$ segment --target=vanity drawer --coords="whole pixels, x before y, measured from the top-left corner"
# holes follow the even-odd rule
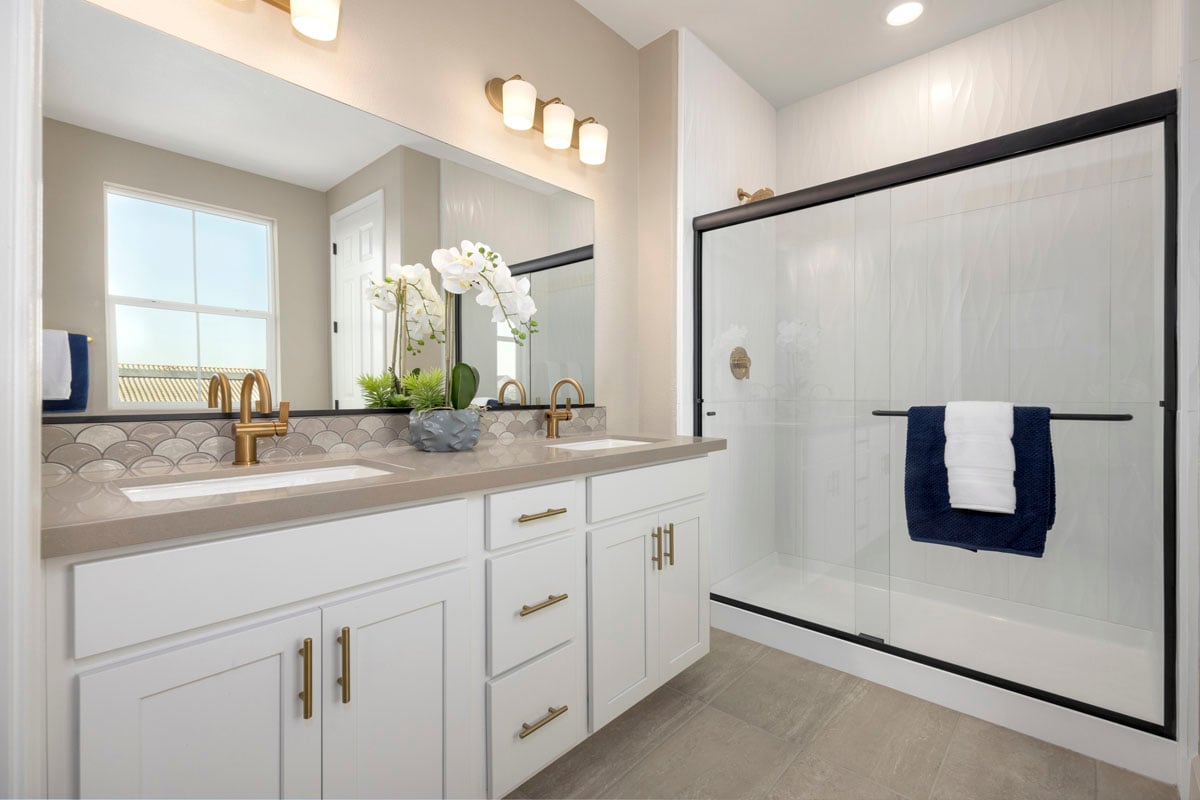
[[[586,707],[585,690],[580,677],[580,660],[584,654],[579,644],[573,643],[501,679],[492,682],[488,685],[490,797],[503,797],[519,784],[583,739],[586,734]]]
[[[576,485],[573,480],[488,495],[486,499],[487,529],[485,546],[492,550],[569,530],[577,526],[581,518]]]
[[[487,564],[489,632],[489,673],[498,675],[572,638],[576,634],[578,603],[583,601],[577,585],[579,537],[566,537],[512,554],[490,559]]]
[[[113,558],[77,565],[73,569],[74,658],[81,658],[212,624],[463,558],[467,551],[467,501],[456,500]]]
[[[588,520],[593,523],[684,500],[704,494],[708,486],[708,463],[705,457],[600,475],[588,478]]]

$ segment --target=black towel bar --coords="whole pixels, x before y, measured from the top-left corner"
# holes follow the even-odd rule
[[[1075,413],[1050,413],[1050,420],[1100,421],[1107,421],[1116,422],[1133,420],[1133,414],[1097,414]],[[871,415],[886,417],[906,417],[909,412],[900,410],[874,410]]]

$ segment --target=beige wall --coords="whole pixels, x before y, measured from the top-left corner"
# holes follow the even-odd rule
[[[638,360],[640,348],[636,294],[638,290],[638,54],[633,48],[576,3],[563,0],[511,0],[503,3],[455,0],[417,4],[392,0],[349,0],[343,4],[338,40],[325,46],[295,35],[284,14],[265,3],[252,0],[93,0],[96,4],[489,159],[596,200],[597,342],[597,397],[609,407],[609,426],[615,431],[637,431],[639,424]],[[608,163],[598,168],[581,165],[576,151],[551,151],[542,145],[537,131],[518,133],[506,129],[483,95],[486,80],[516,72],[534,82],[543,98],[562,96],[582,116],[593,115],[610,128]],[[668,262],[648,269],[670,269]]]
[[[647,388],[641,393],[639,412],[643,431],[674,435],[677,426],[676,415],[677,373],[676,354],[677,296],[675,268],[678,250],[676,229],[678,181],[678,95],[679,33],[673,30],[640,50],[640,144],[641,166],[638,189],[639,226],[638,233],[640,337],[643,345],[639,366],[640,385]],[[683,222],[690,231],[690,220]]]
[[[326,194],[48,119],[44,123],[43,304],[44,327],[91,334],[97,339],[91,350],[89,413],[108,411],[104,254],[105,244],[103,183],[107,182],[274,218],[277,222],[279,327],[281,350],[279,395],[299,409],[331,407],[330,382],[328,220]]]

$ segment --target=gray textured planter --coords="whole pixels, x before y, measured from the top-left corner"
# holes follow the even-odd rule
[[[466,451],[474,448],[480,436],[480,422],[479,413],[473,408],[459,410],[449,409],[436,409],[425,411],[416,411],[411,414],[409,422],[412,445],[421,451],[438,452]]]

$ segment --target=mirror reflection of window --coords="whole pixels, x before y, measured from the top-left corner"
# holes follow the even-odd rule
[[[109,374],[109,393],[115,407],[202,407],[205,399],[205,381],[212,372],[223,372],[238,380],[251,369],[264,369],[276,383],[273,347],[276,325],[272,296],[274,230],[273,221],[110,185],[106,190],[106,267],[109,340],[115,356]]]

